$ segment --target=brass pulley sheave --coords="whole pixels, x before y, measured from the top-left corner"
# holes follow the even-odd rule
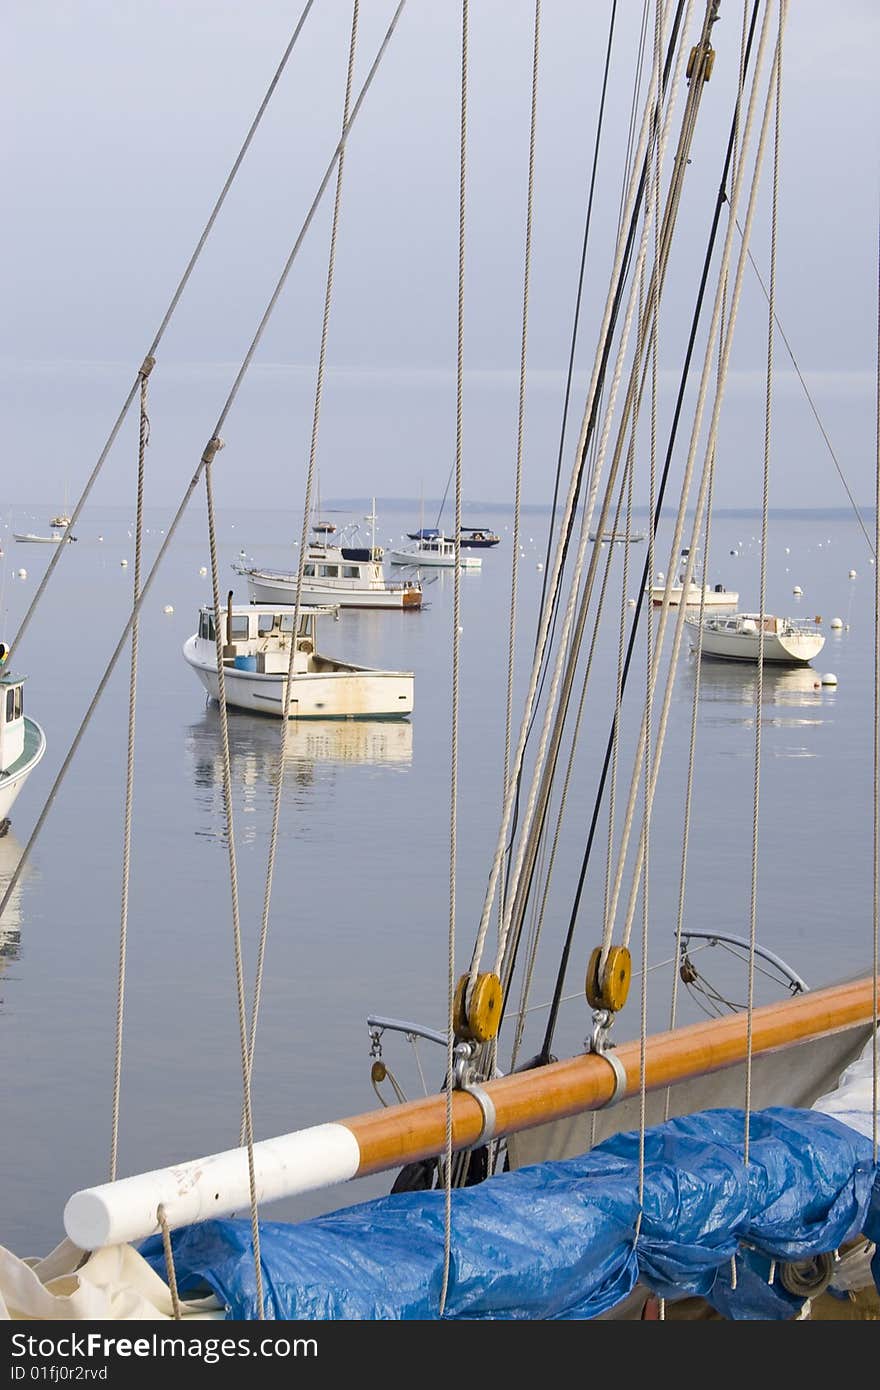
[[[490,1041],[497,1036],[501,1018],[502,988],[498,976],[493,973],[482,973],[477,976],[468,1002],[466,1003],[470,976],[466,973],[462,975],[456,988],[453,1007],[453,1030],[457,1039],[482,1043]]]
[[[602,961],[602,947],[598,946],[591,953],[586,973],[585,990],[587,1001],[593,1009],[602,1009],[614,1013],[619,1012],[626,1003],[631,979],[631,956],[629,950],[622,946],[610,946],[603,966]]]

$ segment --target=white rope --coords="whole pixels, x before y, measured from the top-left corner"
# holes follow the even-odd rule
[[[314,1],[306,0],[302,13],[235,160],[148,350],[144,358],[156,357],[156,352],[215,223],[218,215],[280,79]],[[111,450],[139,388],[141,372],[137,374],[96,463],[73,510],[65,536],[72,534],[81,512]],[[10,652],[19,644],[67,545],[57,546],[10,646]]]
[[[597,351],[573,470],[567,495],[537,640],[516,750],[510,772],[510,780],[501,819],[471,965],[471,980],[475,979],[482,956],[502,863],[504,857],[523,761],[526,741],[532,720],[539,678],[544,656],[562,564],[565,536],[568,530],[578,490],[579,466],[583,454],[590,417],[596,399],[601,373],[602,350],[609,333],[613,309],[623,270],[626,237],[621,234],[618,238],[607,297],[599,333]],[[655,97],[653,83],[644,109],[636,166],[631,177],[626,200],[626,223],[630,220],[638,192],[637,168],[642,164]]]
[[[645,780],[644,809],[645,843],[642,877],[642,971],[640,997],[639,1137],[638,1178],[639,1211],[636,1238],[640,1232],[644,1206],[645,1167],[647,1039],[648,1025],[648,981],[650,897],[650,841],[651,807],[648,788],[651,757],[651,726],[653,690],[651,680],[652,654],[652,611],[649,604],[646,631]],[[655,202],[654,219],[654,244],[655,264],[652,279],[652,292],[655,298],[651,320],[650,359],[651,384],[650,405],[649,460],[649,575],[653,573],[654,519],[656,508],[656,481],[660,265],[659,214],[660,156],[658,152],[652,187]],[[655,64],[659,72],[661,54],[659,0],[655,14]]]
[[[873,824],[873,1015],[874,1027],[872,1057],[873,1162],[878,1163],[878,1061],[878,1040],[880,1036],[880,999],[878,995],[878,977],[880,973],[880,562],[875,565],[874,584],[874,687],[873,766],[874,771]],[[875,554],[880,558],[880,235],[878,235],[878,292],[877,301],[878,323],[876,401],[875,519]]]
[[[253,1068],[269,923],[286,761],[289,721],[288,716],[290,695],[294,672],[312,496],[316,467],[318,440],[340,213],[345,151],[344,146],[339,153],[332,220],[310,448],[305,493],[288,670],[282,693],[279,758],[274,794],[260,934],[250,1023],[249,1066]],[[352,18],[341,128],[344,132],[349,120],[358,29],[359,0],[353,0]]]
[[[633,280],[619,342],[595,467],[584,509],[585,524],[571,576],[571,587],[558,644],[557,656],[546,704],[545,715],[523,822],[522,834],[511,879],[511,891],[514,898],[525,854],[526,843],[533,814],[558,691],[565,663],[578,594],[600,475],[610,434],[629,336],[638,296],[638,283],[645,257],[653,210],[648,207],[633,275]],[[685,43],[692,1],[688,2],[670,93],[670,97],[659,143],[659,160],[661,164],[671,126],[673,110],[684,65]],[[585,416],[578,456],[582,453],[592,408],[590,400]],[[510,922],[509,911],[499,945],[499,967]],[[652,77],[651,94],[659,91],[657,81]]]
[[[468,42],[469,13],[468,0],[462,0],[458,262],[456,394],[455,495],[455,562],[452,637],[452,680],[451,703],[449,883],[447,1002],[447,1052],[444,1197],[444,1257],[439,1312],[443,1317],[448,1294],[451,1257],[452,1118],[454,1058],[454,1021],[457,858],[458,736],[459,709],[461,564],[460,558],[462,490],[464,335],[464,290],[467,150]]]
[[[692,703],[687,776],[682,833],[682,848],[675,936],[675,959],[680,962],[683,930],[689,851],[689,837],[693,796],[696,742],[701,681],[701,668],[705,606],[705,584],[700,593],[693,699]],[[742,93],[744,89],[749,0],[743,0],[738,83],[733,125],[733,166],[737,164],[737,150]],[[703,559],[704,577],[709,571],[710,532],[716,456],[713,451],[710,467]],[[720,386],[723,347],[726,336],[727,279],[725,279],[720,311],[716,389]],[[677,969],[673,972],[670,1011],[670,1030],[676,1026],[680,974]],[[671,1088],[666,1088],[664,1106],[664,1119],[669,1119]]]
[[[118,964],[113,1084],[111,1110],[111,1132],[109,1180],[115,1182],[117,1171],[126,973],[132,813],[134,785],[134,766],[139,625],[135,620],[131,630],[131,649],[126,773],[124,808],[119,957]],[[143,512],[145,455],[150,429],[147,411],[147,382],[154,360],[148,357],[142,366],[140,376],[140,401],[133,587],[133,604],[137,601],[140,590],[143,541]]]
[[[527,364],[527,346],[532,238],[537,104],[540,45],[541,0],[535,1],[526,218],[522,304],[522,320],[514,496],[507,682],[505,716],[505,735],[503,777],[503,794],[507,794],[509,779],[515,661],[515,643],[521,512],[521,492]],[[499,923],[503,922],[504,910],[503,879],[499,891]]]
[[[654,688],[658,677],[676,557],[680,550],[685,516],[708,389],[726,275],[730,264],[733,238],[733,219],[744,177],[748,149],[757,101],[759,80],[769,27],[769,8],[765,13],[756,58],[755,75],[746,118],[742,151],[731,197],[731,217],[728,226],[695,410],[690,445],[684,475],[663,602],[660,609],[652,678]],[[635,757],[611,906],[611,914],[602,949],[603,961],[609,948],[639,784],[644,747],[645,723],[643,718]],[[692,582],[696,544],[702,523],[708,477],[708,462],[716,442],[723,390],[717,390],[715,399],[692,530],[691,543],[682,581],[686,593]],[[750,234],[770,109],[769,90],[751,192],[745,239],[738,263],[728,338],[725,345],[722,377],[725,381],[745,261],[745,250]],[[686,604],[680,604],[678,613],[652,773],[651,802],[656,783],[675,675],[675,667],[686,616]],[[627,924],[622,935],[623,945],[628,943],[635,903],[632,893],[627,911]],[[632,884],[637,885],[640,874],[643,843],[641,838]]]
[[[352,110],[348,125],[331,158],[300,231],[232,385],[211,437],[173,517],[137,600],[124,626],[120,637],[47,797],[36,823],[0,902],[0,919],[8,905],[64,778],[81,742],[158,571],[208,461],[222,445],[220,431],[227,418],[251,363],[334,170],[339,156],[385,53],[406,2],[400,0]]]
[[[209,459],[205,467],[206,501],[213,603],[220,725],[222,775],[230,890],[235,982],[241,1054],[243,1127],[247,1154],[252,1232],[258,1318],[265,1317],[261,1266],[259,1219],[253,1145],[253,1132],[247,1026],[236,857],[224,661],[224,627],[221,610],[212,477],[213,460]]]
[[[783,36],[789,0],[780,0],[775,75],[775,118],[772,178],[771,224],[763,466],[761,548],[759,591],[759,644],[756,693],[751,875],[750,892],[747,1023],[745,1085],[744,1163],[749,1163],[752,1096],[753,1022],[756,947],[757,943],[757,897],[759,840],[762,722],[765,633],[764,624],[766,597],[766,562],[768,534],[771,449],[778,227],[778,197],[781,125]]]

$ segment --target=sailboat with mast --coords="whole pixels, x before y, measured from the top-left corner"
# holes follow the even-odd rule
[[[436,893],[449,906],[447,1015],[440,1028],[371,1011],[367,1023],[373,1089],[391,1081],[395,1097],[378,1109],[256,1139],[250,1093],[259,992],[248,1017],[237,936],[236,1001],[242,1040],[242,1137],[237,1146],[187,1160],[175,1150],[171,1115],[167,1162],[75,1189],[64,1207],[65,1248],[33,1268],[0,1251],[0,1293],[14,1317],[43,1316],[63,1275],[63,1298],[85,1318],[130,1315],[250,1318],[532,1320],[669,1317],[690,1303],[727,1319],[803,1319],[830,1288],[880,1287],[880,1162],[878,1158],[878,926],[864,933],[863,972],[808,988],[800,973],[758,940],[756,848],[749,920],[740,936],[687,925],[687,866],[698,704],[694,697],[668,1029],[648,1031],[651,928],[656,921],[650,872],[652,819],[687,612],[666,587],[655,608],[651,592],[660,520],[671,522],[670,569],[681,555],[681,591],[689,594],[699,543],[707,551],[717,439],[770,128],[779,118],[787,0],[746,7],[741,49],[712,46],[718,2],[658,4],[655,37],[576,449],[553,516],[551,556],[518,721],[509,695],[502,803],[468,955],[456,958],[460,572],[456,571],[452,618],[450,878]],[[730,131],[663,462],[657,457],[658,321],[694,132],[716,58],[735,72]],[[630,533],[640,412],[651,415],[648,548],[633,614],[624,584],[607,607],[615,547],[589,544],[590,535]],[[389,1175],[389,1194],[304,1221],[267,1222],[269,1205],[377,1173]],[[416,1101],[400,1096],[384,1050],[395,1037],[434,1046],[433,1091]],[[559,962],[533,1054],[526,1046],[536,964],[549,903],[554,905]],[[737,947],[741,1007],[707,985],[699,943]],[[584,1048],[559,1056],[558,1015],[577,961]],[[577,855],[562,897],[557,856],[573,782],[596,793],[579,797]],[[590,685],[593,640],[602,625],[615,641],[617,668],[611,691]],[[719,1008],[712,1018],[682,1025],[677,987],[701,987]],[[458,420],[463,396],[464,181],[462,176],[459,246]],[[690,432],[675,504],[663,512],[686,397]],[[468,5],[462,10],[461,159],[465,169]],[[199,463],[213,529],[211,474],[222,416]],[[762,710],[756,700],[754,836],[757,845]],[[234,834],[228,766],[224,762],[226,833],[234,889]],[[531,152],[533,157],[541,5],[535,7]],[[513,545],[510,674],[514,669],[517,545]],[[776,998],[759,1004],[755,978],[772,969]],[[164,551],[163,543],[122,636],[132,627]],[[463,449],[457,440],[456,511],[461,512]],[[605,844],[605,872],[591,898],[597,852]],[[600,727],[599,757],[578,757]],[[632,701],[634,653],[643,697]],[[354,118],[347,87],[343,136]],[[284,720],[276,781],[283,780]],[[217,689],[223,732],[227,696]]]

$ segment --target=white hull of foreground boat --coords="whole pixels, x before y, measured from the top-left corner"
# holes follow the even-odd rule
[[[300,598],[304,605],[336,605],[344,607],[395,609],[417,608],[421,606],[421,590],[417,587],[389,584],[366,587],[357,582],[342,580],[325,582],[304,579]],[[265,604],[294,605],[296,596],[296,575],[253,570],[245,572],[249,596],[252,601]]]
[[[41,726],[34,721],[25,716],[25,737],[24,748],[20,758],[0,774],[0,823],[8,818],[12,806],[31,772],[44,755],[46,747],[46,738]]]
[[[735,625],[735,619],[711,618],[703,622],[701,655],[718,659],[756,664],[761,658],[761,642],[756,620],[747,631]],[[825,637],[820,633],[797,626],[784,620],[770,619],[773,623],[782,624],[781,631],[764,631],[763,662],[793,666],[807,665],[824,647]],[[698,621],[686,619],[693,647],[697,646],[700,625]]]
[[[412,673],[379,671],[333,662],[336,669],[296,674],[291,683],[288,718],[335,719],[376,719],[405,717],[412,713],[414,682]],[[228,665],[224,667],[226,704],[245,710],[279,715],[281,711],[286,676],[241,669]],[[198,654],[197,648],[204,645],[196,636],[184,644],[183,653],[212,699],[220,699],[216,665]],[[331,660],[318,656],[316,661]]]

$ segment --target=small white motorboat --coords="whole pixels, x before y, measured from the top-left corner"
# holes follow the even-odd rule
[[[21,543],[54,544],[61,544],[66,540],[71,543],[77,539],[73,536],[67,536],[62,533],[46,535],[42,535],[31,533],[13,533],[15,541]]]
[[[336,612],[332,606],[302,608],[299,618],[294,659],[294,673],[288,694],[288,718],[333,719],[386,719],[407,717],[413,710],[414,678],[412,672],[379,670],[347,663],[317,652],[317,616]],[[224,626],[223,661],[227,704],[241,709],[281,715],[288,674],[294,615],[293,606],[254,604],[233,606],[230,601],[220,619]],[[213,605],[200,608],[198,630],[183,646],[183,654],[212,698],[219,699],[214,614]]]
[[[826,639],[815,624],[808,621],[764,614],[763,619],[759,613],[737,613],[729,616],[713,615],[703,618],[701,653],[705,656],[728,660],[757,663],[761,654],[761,628],[763,624],[763,662],[796,666],[808,664],[823,648]],[[692,646],[696,649],[700,631],[700,619],[686,618],[685,622],[690,629]]]
[[[739,591],[729,590],[721,583],[710,586],[705,583],[702,575],[694,567],[690,584],[685,588],[686,567],[690,551],[687,547],[681,550],[679,572],[670,586],[668,601],[670,605],[699,607],[701,603],[705,607],[736,607],[739,601]],[[650,590],[652,605],[659,606],[663,603],[666,590],[666,581],[664,576],[658,574]]]
[[[45,734],[39,724],[23,714],[23,677],[7,673],[0,668],[0,825],[5,826],[13,804],[31,772],[44,755],[46,746]],[[5,648],[0,647],[0,660],[4,660]]]
[[[456,546],[454,540],[446,537],[441,533],[434,535],[422,535],[412,546],[388,551],[388,558],[390,563],[398,566],[455,568],[456,559]],[[461,554],[459,564],[460,569],[480,569],[482,565],[482,558],[478,556]]]

